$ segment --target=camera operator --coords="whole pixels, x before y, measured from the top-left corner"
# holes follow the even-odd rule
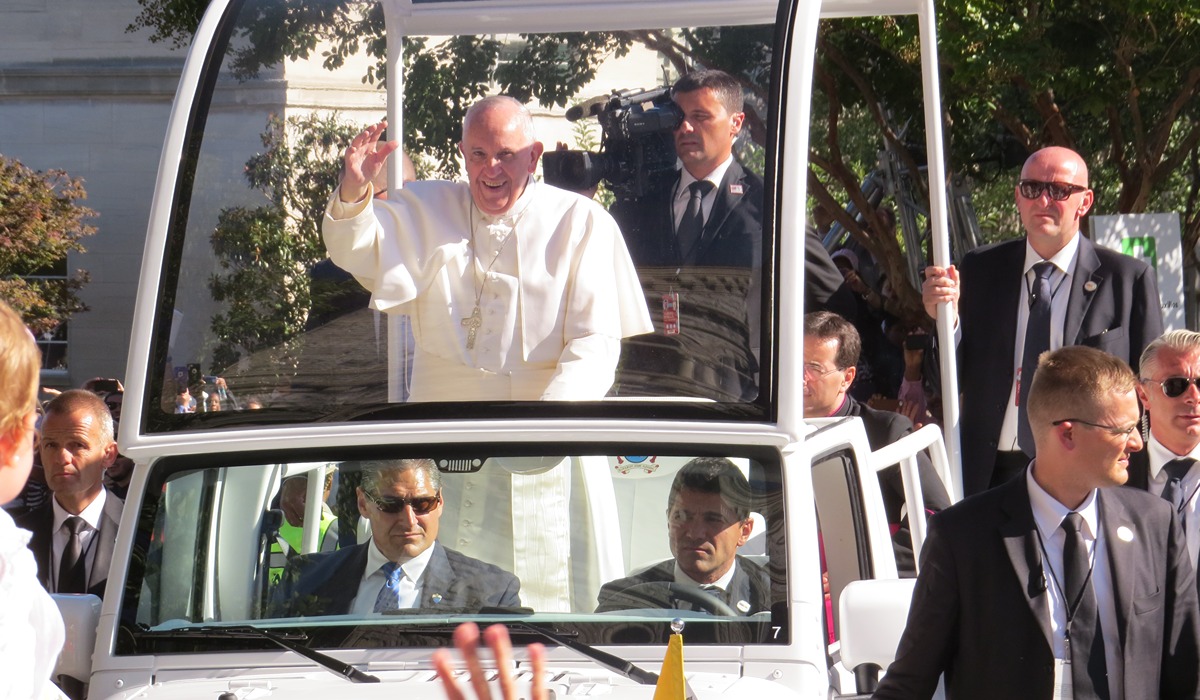
[[[645,289],[656,332],[624,344],[621,393],[691,395],[730,401],[753,400],[757,394],[757,360],[751,348],[752,329],[758,330],[763,180],[742,167],[732,155],[732,146],[744,122],[742,86],[733,77],[719,70],[702,70],[686,74],[675,83],[670,96],[682,114],[673,132],[676,157],[683,168],[662,174],[648,186],[648,192],[636,200],[618,200],[611,212],[621,227]]]

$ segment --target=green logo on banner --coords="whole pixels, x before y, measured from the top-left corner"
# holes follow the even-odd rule
[[[1121,240],[1121,252],[1127,255],[1144,258],[1148,260],[1152,268],[1157,269],[1156,239],[1151,236],[1146,236],[1142,237],[1130,237]]]

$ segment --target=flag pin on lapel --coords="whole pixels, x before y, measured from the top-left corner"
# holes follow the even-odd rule
[[[736,183],[730,183],[729,188],[730,194],[735,195],[741,195],[745,192],[742,184]]]
[[[1132,542],[1134,538],[1133,532],[1127,526],[1119,526],[1117,530],[1117,538],[1123,542]]]

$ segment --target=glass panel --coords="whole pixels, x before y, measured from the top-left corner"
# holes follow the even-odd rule
[[[163,277],[146,424],[151,432],[264,422],[465,415],[461,406],[404,407],[408,401],[474,402],[477,415],[496,415],[496,402],[526,401],[514,410],[546,415],[536,399],[640,398],[574,409],[598,414],[651,415],[647,397],[673,401],[666,410],[694,417],[763,418],[767,409],[757,354],[768,331],[759,321],[770,235],[764,231],[763,185],[774,25],[677,28],[637,31],[432,37],[384,37],[381,5],[357,2],[248,0],[238,12],[199,98],[185,152]],[[461,119],[477,94],[515,94],[531,111],[537,138],[547,146],[529,191],[552,192],[545,182],[591,195],[619,224],[615,229],[600,208],[565,193],[538,194],[533,215],[518,218],[516,238],[535,242],[489,261],[481,251],[489,229],[463,186],[432,185],[424,180],[467,178],[458,148]],[[384,41],[402,41],[405,88],[402,125],[394,125],[421,183],[380,185],[383,198],[367,207],[384,225],[384,261],[338,256],[343,268],[330,262],[320,231],[326,204],[338,181],[343,151],[355,133],[385,115]],[[717,116],[737,125],[736,160],[700,206],[706,221],[690,257],[679,257],[674,229],[685,208],[670,201],[682,192],[678,166],[704,161],[729,135],[711,123],[718,105],[709,86],[671,98],[668,88],[688,69],[684,54],[727,72],[744,93],[744,119],[731,110]],[[655,330],[620,340],[614,336],[648,330],[647,312]],[[677,161],[676,137],[690,156]]]
[[[688,643],[783,643],[787,641],[784,511],[779,458],[770,452],[724,457],[671,454],[625,456],[629,446],[606,453],[443,453],[434,458],[356,454],[353,459],[197,466],[182,457],[157,463],[140,516],[133,560],[123,599],[124,653],[157,653],[194,643],[199,628],[249,624],[263,628],[304,627],[318,646],[397,646],[447,643],[451,620],[494,620],[546,625],[588,643],[666,642],[672,617],[688,622]],[[381,567],[390,560],[403,565],[413,578],[392,593]],[[324,489],[324,500],[308,503],[309,478]],[[226,640],[224,650],[237,648],[238,640]]]

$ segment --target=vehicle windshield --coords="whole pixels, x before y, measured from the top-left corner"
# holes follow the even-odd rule
[[[482,95],[510,93],[531,110],[536,138],[546,146],[535,179],[589,197],[614,216],[635,274],[626,284],[655,330],[628,336],[602,351],[618,361],[611,382],[582,371],[575,376],[602,385],[572,404],[576,415],[645,415],[760,420],[770,415],[770,332],[760,311],[771,292],[771,213],[761,180],[768,165],[768,108],[776,27],[772,18],[743,26],[655,27],[561,34],[533,33],[388,37],[381,4],[346,0],[232,2],[198,87],[176,175],[146,387],[144,429],[149,432],[334,420],[560,414],[544,403],[482,396],[469,385],[414,407],[417,384],[444,365],[459,362],[518,385],[528,374],[560,371],[565,358],[588,360],[596,348],[572,345],[570,309],[558,328],[522,286],[513,302],[515,321],[475,331],[469,309],[437,302],[439,280],[416,283],[418,300],[397,303],[371,281],[331,263],[319,229],[351,137],[388,114],[386,46],[398,44],[404,93],[387,137],[400,140],[416,171],[407,174],[397,155],[375,192],[395,202],[403,185],[420,197],[425,180],[467,181],[468,170],[458,149],[465,109]],[[687,194],[676,148],[709,149],[701,122],[686,143],[677,140],[682,110],[701,114],[712,105],[674,101],[668,88],[696,65],[728,72],[744,91],[744,116],[732,145],[734,161],[702,210],[708,216],[687,260],[670,251]],[[618,292],[621,270],[615,263],[576,283],[574,266],[550,276],[573,291],[592,284],[592,300],[570,306],[588,311]],[[487,299],[476,283],[475,311],[488,321]],[[449,285],[490,278],[488,265],[481,275],[450,278]],[[494,330],[499,350],[484,342]],[[596,260],[594,247],[581,260]]]
[[[665,643],[675,617],[688,623],[688,644],[774,644],[787,642],[784,516],[779,459],[768,450],[729,455],[646,454],[645,446],[625,446],[568,455],[508,449],[501,452],[365,453],[330,455],[329,461],[273,462],[246,459],[199,466],[195,459],[167,458],[156,464],[137,525],[134,554],[122,601],[121,654],[138,654],[195,648],[196,634],[171,634],[184,628],[245,626],[305,633],[315,648],[440,645],[458,620],[518,620],[549,628],[586,644]],[[242,644],[261,649],[264,642],[246,636]],[[402,571],[389,582],[389,561]],[[236,648],[239,641],[225,639],[222,649]]]

